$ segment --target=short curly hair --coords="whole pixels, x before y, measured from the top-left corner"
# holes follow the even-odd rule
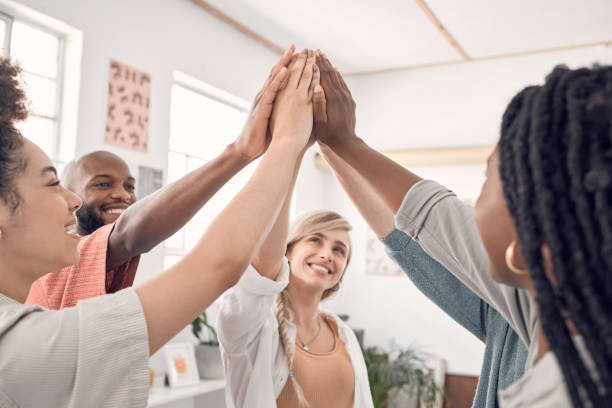
[[[0,58],[0,198],[14,211],[20,206],[21,199],[14,182],[16,176],[25,170],[27,163],[25,159],[19,152],[24,142],[22,135],[15,127],[15,122],[26,119],[29,111],[25,92],[20,83],[21,68],[17,65],[13,64],[9,58]]]

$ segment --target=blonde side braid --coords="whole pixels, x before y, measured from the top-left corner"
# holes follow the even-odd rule
[[[293,369],[295,350],[295,346],[289,337],[287,322],[292,321],[292,315],[289,304],[290,302],[286,290],[283,290],[276,299],[276,315],[279,327],[279,331],[283,347],[288,361],[289,371],[289,377],[297,397],[300,408],[306,408],[311,406],[306,399],[302,388],[299,384],[294,374]]]

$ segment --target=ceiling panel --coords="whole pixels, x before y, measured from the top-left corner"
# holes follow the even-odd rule
[[[470,57],[480,57],[583,44],[605,41],[612,41],[612,0],[468,0],[464,1],[448,0],[425,0],[433,12]]]
[[[357,72],[457,60],[462,59],[426,16],[414,0],[383,0],[376,2],[364,0],[313,0],[306,2],[279,0],[209,0],[208,3],[273,43],[285,48],[291,41],[300,47],[320,48],[326,52],[342,72]]]

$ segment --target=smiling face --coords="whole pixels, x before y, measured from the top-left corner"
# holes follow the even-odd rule
[[[338,284],[343,275],[347,265],[350,248],[350,242],[348,232],[343,229],[331,229],[310,234],[300,239],[289,247],[286,255],[290,265],[291,273],[291,281],[309,289],[322,293]]]
[[[135,179],[131,174],[127,164],[117,156],[108,152],[95,152],[80,159],[70,170],[64,181],[68,187],[83,199],[83,206],[77,213],[80,233],[84,235],[90,234],[102,226],[115,222],[124,211],[137,200],[135,193]]]
[[[76,220],[74,214],[82,202],[77,196],[60,185],[55,168],[46,154],[36,145],[26,139],[20,153],[27,163],[25,170],[16,176],[15,181],[16,190],[21,198],[20,204],[14,211],[2,201],[0,208],[0,226],[2,230],[2,236],[0,240],[0,249],[3,263],[9,272],[14,274],[11,278],[24,286],[26,296],[32,281],[45,274],[79,262],[79,254],[77,247],[79,238],[74,232]]]

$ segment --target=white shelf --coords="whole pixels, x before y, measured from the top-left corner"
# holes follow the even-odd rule
[[[222,380],[201,380],[199,384],[172,388],[168,387],[155,387],[150,389],[149,395],[148,408],[155,407],[172,402],[181,400],[205,394],[223,389],[225,386],[225,380],[221,379]]]

